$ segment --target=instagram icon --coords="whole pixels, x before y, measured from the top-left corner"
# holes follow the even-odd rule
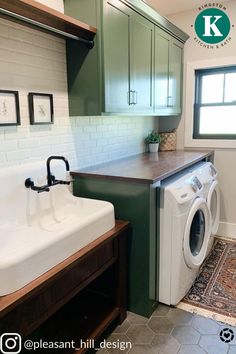
[[[20,353],[21,349],[21,336],[17,333],[5,333],[1,335],[0,340],[0,349],[3,354],[8,353],[15,354]]]

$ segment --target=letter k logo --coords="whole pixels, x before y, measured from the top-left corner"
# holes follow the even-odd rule
[[[221,42],[226,39],[230,32],[231,26],[230,20],[227,13],[218,8],[212,7],[204,10],[200,12],[196,18],[194,26],[197,35],[199,39],[205,43],[210,44],[216,44]]]
[[[203,16],[205,23],[205,33],[202,35],[205,37],[212,37],[212,31],[214,32],[214,36],[217,37],[222,37],[223,35],[219,30],[217,26],[216,25],[217,21],[221,18],[223,17],[221,16]],[[212,23],[212,19],[213,17],[213,21]]]

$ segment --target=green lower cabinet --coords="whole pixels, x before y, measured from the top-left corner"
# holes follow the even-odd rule
[[[128,301],[128,306],[129,310],[144,316],[149,317],[155,309],[156,305],[158,277],[157,271],[158,259],[158,236],[159,230],[157,220],[157,189],[158,185],[152,185],[136,183],[130,183],[122,181],[115,181],[104,179],[97,179],[80,177],[75,179],[74,186],[74,193],[76,196],[109,201],[114,205],[116,219],[121,219],[130,221],[131,225],[131,231],[128,243],[128,262],[129,266],[128,273],[128,292],[129,296]]]

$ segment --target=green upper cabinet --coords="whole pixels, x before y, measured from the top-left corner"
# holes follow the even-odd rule
[[[110,115],[122,114],[149,115],[178,115],[181,111],[182,73],[182,43],[155,25],[163,19],[162,27],[171,23],[161,17],[155,18],[156,11],[147,12],[146,5],[140,0],[65,0],[65,13],[90,24],[97,28],[97,34],[95,38],[95,45],[93,49],[89,49],[82,43],[67,39],[67,59],[69,106],[71,116],[111,114]],[[181,31],[171,24],[171,30],[177,31],[178,36],[182,37],[183,43],[188,37]]]
[[[169,88],[169,59],[170,43],[171,37],[165,32],[156,27],[155,30],[155,73],[154,77],[155,93],[155,111],[161,115],[165,113],[167,109],[168,104]]]
[[[154,25],[143,17],[130,9],[118,0],[110,0],[106,2],[104,9],[103,44],[104,52],[104,71],[105,83],[104,87],[105,95],[105,113],[153,113],[153,52],[154,30]]]
[[[155,114],[162,116],[173,115],[177,115],[181,114],[182,84],[182,60],[183,44],[156,26],[155,31],[155,58],[154,81],[155,103]]]
[[[135,113],[149,113],[153,114],[154,110],[153,101],[153,62],[154,58],[153,54],[154,34],[154,24],[134,12],[131,18],[130,35],[130,99],[130,105],[132,105]]]
[[[126,6],[118,1],[113,0],[106,3],[104,7],[104,15],[103,19],[104,23],[103,30],[103,54],[104,72],[105,112],[124,112],[124,113],[133,111],[129,101],[130,99],[129,95],[130,89],[130,65],[129,46],[130,24],[130,16]]]
[[[174,39],[171,40],[170,55],[170,60],[169,58],[170,64],[169,78],[170,82],[169,101],[168,103],[171,109],[171,114],[176,115],[181,114],[182,106],[182,93],[183,89],[182,86],[183,82],[182,78],[183,74],[183,44],[180,42]]]

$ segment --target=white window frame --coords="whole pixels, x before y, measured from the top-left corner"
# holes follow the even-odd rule
[[[186,82],[185,91],[185,102],[184,107],[185,127],[185,131],[184,146],[187,148],[224,148],[228,149],[232,148],[236,148],[236,140],[207,139],[193,139],[194,112],[195,90],[195,70],[207,69],[220,67],[225,66],[231,66],[236,65],[236,57],[228,57],[226,58],[219,58],[212,60],[205,60],[187,63],[186,67],[185,84]]]

